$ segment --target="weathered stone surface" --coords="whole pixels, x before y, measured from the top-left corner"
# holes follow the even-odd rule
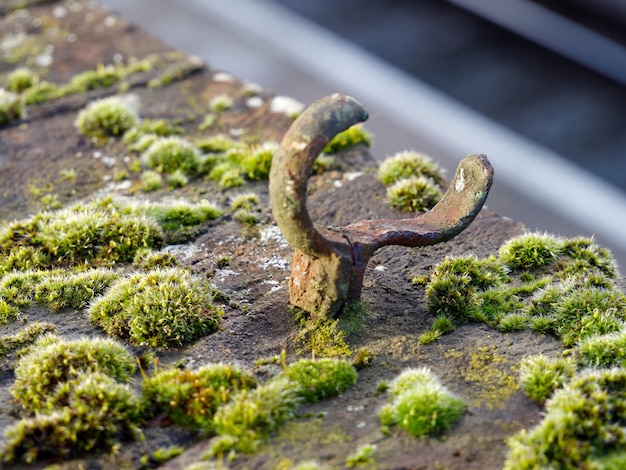
[[[527,332],[503,334],[478,324],[464,324],[432,345],[420,345],[419,337],[434,320],[426,307],[424,289],[409,282],[412,277],[422,275],[446,257],[473,254],[482,258],[496,252],[501,243],[524,230],[522,225],[484,209],[469,228],[450,242],[423,248],[387,246],[377,251],[364,271],[362,297],[367,307],[361,330],[346,338],[354,350],[365,347],[375,355],[372,366],[360,370],[358,382],[339,397],[302,407],[298,417],[270,438],[266,448],[254,456],[238,455],[228,468],[287,468],[294,463],[315,458],[331,468],[343,468],[345,457],[363,443],[377,443],[377,468],[501,469],[507,450],[505,438],[540,421],[542,409],[517,390],[516,366],[522,357],[540,352],[556,355],[562,348],[556,339]],[[299,326],[289,307],[288,281],[294,252],[284,240],[271,214],[267,181],[247,182],[243,188],[225,189],[205,177],[192,178],[184,188],[142,193],[139,175],[128,168],[137,155],[129,156],[128,148],[118,139],[98,143],[79,135],[73,124],[79,110],[90,100],[119,93],[121,83],[29,107],[25,118],[0,128],[0,221],[5,222],[32,214],[46,206],[45,195],[54,195],[63,204],[107,194],[139,200],[208,199],[227,209],[234,196],[251,191],[260,198],[259,224],[248,230],[229,213],[198,228],[191,243],[171,248],[178,260],[228,296],[219,332],[177,350],[156,352],[161,365],[180,363],[192,368],[211,362],[231,362],[245,366],[266,378],[268,371],[256,365],[258,359],[279,355],[284,348],[288,362],[304,354],[294,340]],[[66,84],[74,74],[113,62],[121,54],[123,62],[157,53],[167,65],[130,76],[122,91],[139,96],[141,117],[176,119],[190,138],[221,134],[239,135],[252,146],[268,140],[279,141],[293,120],[284,114],[271,112],[272,93],[260,89],[261,107],[248,107],[243,82],[210,69],[210,65],[164,87],[150,88],[147,84],[171,66],[189,64],[189,59],[115,15],[86,0],[28,7],[28,13],[15,11],[0,18],[1,51],[0,78],[18,65],[32,65],[49,44],[54,46],[51,63],[38,69],[46,80]],[[376,391],[381,380],[392,380],[403,368],[429,366],[448,387],[467,401],[469,410],[445,438],[415,439],[401,432],[383,435],[377,413],[386,398]],[[376,163],[365,147],[354,147],[339,156],[338,168],[308,180],[307,206],[312,220],[323,226],[344,226],[359,220],[404,218],[405,214],[391,209],[385,199],[385,189],[373,173]],[[95,455],[59,464],[58,468],[141,468],[141,458],[164,446],[181,445],[189,450],[161,467],[178,470],[199,459],[209,442],[178,427],[154,422],[145,425],[145,441],[122,444],[117,455]],[[36,303],[21,312],[22,320],[0,326],[0,335],[12,334],[36,320],[52,322],[64,338],[105,335],[84,312],[67,309],[54,313]],[[14,356],[0,357],[0,429],[11,425],[22,413],[7,391],[13,382]],[[212,98],[225,94],[233,97],[234,106],[221,114],[214,128],[199,130]],[[112,180],[118,170],[129,173],[124,185]],[[62,173],[74,169],[76,179],[63,179]],[[21,42],[7,48],[6,37]],[[144,354],[147,348],[132,348],[133,354]],[[18,54],[18,44],[30,46]],[[43,468],[52,461],[33,466]]]

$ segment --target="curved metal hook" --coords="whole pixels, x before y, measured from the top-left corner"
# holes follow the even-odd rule
[[[269,191],[274,217],[283,234],[290,245],[310,255],[327,255],[330,249],[326,240],[315,228],[306,208],[306,198],[307,180],[311,173],[314,162],[325,146],[335,135],[368,118],[368,113],[358,101],[346,95],[334,94],[319,100],[305,110],[294,122],[283,138],[280,146],[273,157],[269,181]]]
[[[433,209],[414,218],[397,220],[387,219],[368,220],[332,230],[315,227],[306,208],[306,195],[307,183],[314,161],[325,146],[336,134],[368,118],[367,112],[359,102],[345,95],[335,94],[318,101],[305,110],[293,123],[273,158],[270,176],[270,198],[275,219],[287,241],[296,249],[290,281],[290,300],[294,305],[323,318],[334,315],[345,301],[359,300],[366,264],[377,249],[385,245],[426,246],[449,240],[460,233],[472,222],[483,206],[493,181],[493,169],[485,155],[470,155],[461,161],[453,179],[443,197]]]

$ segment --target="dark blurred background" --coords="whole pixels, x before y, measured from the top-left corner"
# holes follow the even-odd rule
[[[304,16],[426,82],[447,95],[533,141],[554,150],[626,192],[626,48],[620,64],[603,49],[596,51],[579,31],[594,31],[622,46],[626,45],[626,1],[544,1],[535,3],[553,8],[547,11],[522,9],[514,5],[536,4],[530,1],[474,0],[445,2],[440,0],[273,0]],[[562,42],[572,49],[572,60],[554,50]],[[572,21],[576,30],[563,30],[563,22]],[[599,65],[593,70],[584,64],[596,59]],[[560,35],[551,42],[552,35]]]
[[[528,224],[529,229],[572,235],[595,235],[601,243],[611,248],[622,265],[626,262],[626,5],[623,0],[447,0],[102,0],[106,4],[174,46],[203,57],[211,66],[296,98],[306,104],[335,90],[351,94],[364,103],[372,115],[366,127],[375,133],[374,155],[380,159],[409,147],[430,154],[452,173],[458,160],[468,153],[487,153],[496,168],[496,182],[487,204],[490,208]]]

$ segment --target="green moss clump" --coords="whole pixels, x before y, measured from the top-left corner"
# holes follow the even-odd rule
[[[379,414],[383,426],[397,425],[415,436],[421,436],[440,433],[450,428],[461,416],[465,412],[466,406],[462,400],[447,390],[427,367],[419,369],[408,369],[402,372],[390,385],[389,390],[393,400],[381,408]]]
[[[481,304],[478,293],[486,290],[503,286],[508,280],[506,268],[495,258],[490,258],[482,260],[472,256],[455,258],[447,258],[434,268],[426,288],[427,305],[434,314],[447,316],[452,319],[461,322],[472,319],[474,312]]]
[[[542,355],[535,355],[523,359],[520,365],[520,385],[523,391],[533,400],[539,403],[544,403],[554,391],[560,388],[572,378],[576,371],[576,361],[571,358],[558,358],[552,359]]]
[[[58,87],[53,83],[46,81],[41,81],[34,84],[30,87],[22,92],[21,94],[24,104],[29,105],[39,104],[40,103],[56,97],[58,92]]]
[[[67,307],[70,307],[77,310],[85,308],[96,296],[101,295],[118,279],[119,274],[114,271],[109,269],[100,268],[72,274],[58,274],[45,277],[37,286],[35,294],[35,300],[50,307],[53,311],[57,311]]]
[[[16,378],[11,390],[12,395],[27,410],[38,412],[49,410],[56,406],[64,393],[60,385],[76,379],[80,373],[97,372],[103,373],[121,382],[127,382],[135,370],[135,361],[131,354],[120,344],[110,339],[93,338],[71,341],[56,341],[50,344],[33,348],[30,352],[19,360],[15,369]]]
[[[256,208],[259,204],[259,198],[257,194],[251,193],[247,193],[245,194],[241,194],[234,197],[231,203],[230,207],[231,211],[235,211],[239,209],[252,210]]]
[[[546,234],[528,233],[511,239],[501,246],[499,252],[500,258],[506,265],[512,269],[532,269],[553,263],[562,251],[562,241],[555,237]]]
[[[197,173],[200,167],[200,158],[198,149],[191,142],[179,137],[165,137],[157,140],[149,147],[142,157],[142,161],[148,168],[153,169],[161,173],[171,174],[178,170],[187,175],[192,175]]]
[[[273,142],[266,142],[258,148],[249,150],[241,159],[241,170],[248,180],[254,181],[259,180],[267,180],[269,177],[273,155],[277,148],[277,144]]]
[[[0,273],[5,273],[17,269],[48,269],[56,267],[64,267],[88,265],[104,266],[131,261],[138,249],[160,247],[164,240],[163,232],[155,220],[114,202],[110,199],[102,199],[86,204],[79,204],[57,211],[41,212],[28,219],[6,225],[0,229],[0,255],[7,258],[0,258]],[[16,263],[18,255],[22,258],[22,262]]]
[[[523,331],[527,329],[529,322],[529,316],[523,313],[513,312],[502,316],[499,320],[497,325],[497,329],[504,333],[508,333],[512,332]]]
[[[34,73],[29,68],[21,67],[14,70],[9,74],[8,79],[8,89],[14,92],[20,93],[29,88],[33,85],[34,81]]]
[[[107,293],[92,304],[88,311],[93,321],[102,327],[111,336],[127,340],[133,344],[161,348],[168,348],[182,345],[198,338],[215,332],[223,311],[212,304],[213,294],[207,283],[183,268],[171,268],[147,273],[139,273],[116,282]]]
[[[129,150],[133,152],[142,153],[148,150],[152,144],[158,140],[159,136],[155,134],[146,134],[140,136],[134,143],[129,146]],[[125,134],[125,138],[130,132],[136,128],[134,128]]]
[[[164,269],[176,267],[182,267],[175,256],[168,252],[149,250],[145,250],[137,253],[137,254],[133,260],[133,267],[139,270],[146,272],[152,271],[158,269]]]
[[[228,137],[222,134],[217,135],[201,139],[195,142],[198,148],[205,154],[221,154],[226,152],[232,148],[241,146],[239,144]]]
[[[441,168],[428,156],[412,151],[402,151],[384,160],[380,165],[378,171],[379,180],[386,186],[393,184],[402,179],[422,176],[431,179],[435,184],[440,185],[444,184],[443,172]]]
[[[159,448],[153,452],[150,459],[154,464],[159,465],[168,461],[182,454],[186,450],[182,447],[177,445],[173,445],[165,448]]]
[[[148,88],[159,88],[168,86],[175,82],[185,79],[187,77],[204,69],[205,67],[204,63],[198,58],[194,56],[189,56],[183,60],[173,64],[170,66],[159,76],[150,80],[148,83]]]
[[[414,212],[418,212],[427,210],[433,207],[442,198],[442,193],[439,187],[429,178],[423,176],[404,178],[397,181],[387,189],[387,200],[392,207],[405,211]]]
[[[56,332],[56,327],[50,323],[35,322],[23,328],[17,334],[3,335],[0,339],[0,357],[4,356],[10,352],[29,345],[35,342],[38,338],[47,333],[51,333]]]
[[[374,456],[376,452],[377,446],[372,444],[363,444],[357,448],[354,452],[347,457],[345,463],[346,467],[350,468],[358,466],[362,464],[370,464],[374,463]]]
[[[138,120],[136,113],[129,107],[125,101],[118,97],[109,97],[103,99],[91,102],[87,107],[78,114],[75,124],[81,134],[89,137],[102,138],[121,136],[136,124]]]
[[[202,132],[214,126],[217,122],[219,118],[217,114],[213,113],[207,113],[203,118],[202,122],[198,125],[197,130],[201,132]]]
[[[623,452],[626,448],[626,369],[614,368],[603,370],[589,370],[576,377],[562,389],[556,391],[546,404],[546,413],[542,422],[530,431],[523,430],[508,441],[510,450],[504,465],[504,470],[519,470],[543,468],[560,468],[565,469],[592,468],[591,463],[613,452]]]
[[[451,318],[445,315],[438,315],[434,321],[429,330],[420,335],[419,342],[423,345],[429,344],[435,341],[445,334],[449,333],[455,330],[455,326]]]
[[[0,89],[0,126],[5,125],[17,119],[20,119],[24,114],[24,109],[22,101],[18,95],[14,93],[1,88]]]
[[[214,429],[213,417],[218,408],[228,402],[234,393],[256,387],[256,381],[250,373],[242,369],[226,364],[210,364],[194,370],[167,369],[158,371],[152,376],[144,379],[142,386],[145,404],[151,416],[163,415],[176,424],[207,434],[213,433]]]
[[[300,398],[297,385],[285,377],[278,377],[252,390],[244,390],[240,392],[228,403],[217,410],[214,419],[216,430],[221,438],[215,443],[210,452],[213,455],[220,455],[232,450],[248,453],[253,453],[270,433],[275,430],[283,423],[292,417],[295,409],[300,402]]]
[[[10,304],[5,300],[0,298],[0,325],[9,323],[11,321],[15,320],[19,318],[19,309],[15,306]]]
[[[323,358],[316,360],[306,359],[302,359],[288,366],[283,374],[299,386],[299,393],[305,402],[312,403],[335,396],[341,393],[356,382],[358,375],[356,369],[348,362],[342,360],[330,358]]]
[[[180,127],[169,120],[161,119],[156,120],[148,119],[143,119],[140,123],[127,131],[124,135],[123,142],[129,146],[131,151],[146,151],[149,145],[160,137],[164,137],[180,135],[184,134],[184,128]]]
[[[338,134],[330,140],[323,150],[323,153],[330,154],[336,153],[359,144],[363,144],[367,147],[371,147],[372,138],[371,134],[360,125],[357,124]]]
[[[145,192],[150,192],[158,190],[162,188],[163,184],[163,179],[160,173],[151,170],[147,170],[142,172],[141,176],[142,190]]]
[[[619,291],[614,280],[618,275],[616,266],[609,252],[597,246],[588,237],[565,240],[542,234],[526,234],[507,241],[500,249],[498,259],[492,256],[484,261],[471,256],[445,260],[433,269],[426,284],[426,298],[430,310],[437,315],[445,315],[458,322],[470,320],[485,323],[504,332],[520,331],[529,328],[544,334],[552,334],[560,338],[565,347],[569,347],[592,335],[621,331],[626,320],[626,295]],[[438,334],[429,332],[425,337],[425,341],[435,340]]]
[[[12,271],[4,276],[0,277],[0,297],[10,305],[17,307],[24,307],[30,305],[35,298],[36,290],[38,284],[44,277],[61,273],[58,271],[33,271],[28,270],[24,271]]]
[[[304,351],[310,351],[314,357],[327,357],[348,356],[352,354],[350,347],[346,342],[344,333],[339,324],[339,319],[329,320],[303,320],[296,340],[298,344],[302,345]]]
[[[0,296],[8,302],[14,304],[10,297],[15,297],[15,301],[27,304],[32,299],[31,290],[19,290],[28,285],[33,287],[35,280],[33,276],[42,277],[37,271],[59,267],[108,266],[131,261],[140,250],[162,247],[167,233],[168,240],[180,239],[179,233],[185,232],[202,223],[220,216],[222,212],[207,201],[194,204],[182,201],[165,204],[124,204],[107,198],[73,206],[54,212],[42,212],[28,219],[7,224],[0,228],[0,274],[23,270],[28,274],[10,275],[17,284],[8,289],[5,280],[0,280]]]
[[[237,210],[234,215],[234,218],[245,226],[248,227],[252,227],[259,223],[259,219],[258,215],[253,212],[243,209]]]
[[[626,329],[623,328],[618,331],[603,335],[596,335],[588,337],[581,341],[579,348],[582,363],[588,366],[595,367],[626,367]]]
[[[162,228],[169,234],[171,234],[183,228],[196,226],[205,222],[216,219],[224,213],[209,201],[203,200],[195,204],[180,200],[162,204],[148,204],[139,206],[138,210],[146,214],[155,219]]]
[[[217,95],[210,100],[209,105],[210,109],[215,113],[219,114],[233,107],[234,101],[230,96],[226,95]]]
[[[576,237],[564,240],[562,246],[562,253],[572,261],[564,266],[563,270],[566,275],[571,274],[578,275],[582,271],[588,274],[597,269],[601,274],[609,279],[617,279],[619,275],[618,267],[610,251],[595,244],[593,238],[587,237]]]
[[[554,316],[555,320],[555,332],[561,339],[564,345],[568,347],[573,345],[582,339],[597,334],[604,334],[618,331],[623,328],[626,317],[626,295],[615,289],[609,289],[590,287],[591,288],[575,289],[568,293],[558,302]]]
[[[22,419],[5,431],[6,442],[0,454],[3,462],[14,462],[20,460],[30,464],[37,459],[51,458],[72,458],[84,453],[113,449],[121,439],[131,438],[135,439],[140,438],[142,434],[136,423],[141,419],[141,404],[138,396],[126,385],[116,382],[113,378],[99,372],[82,373],[76,374],[75,379],[65,384],[61,393],[65,395],[63,403],[48,414],[37,414],[31,418]]]
[[[59,91],[61,96],[68,94],[82,93],[95,89],[108,87],[119,81],[122,77],[121,71],[112,66],[106,66],[100,65],[94,70],[88,70],[73,76],[68,84],[62,87]]]
[[[179,169],[170,174],[167,179],[168,186],[172,188],[181,188],[187,185],[188,179],[186,175]]]
[[[274,142],[266,142],[259,146],[254,146],[232,145],[222,153],[214,153],[210,156],[205,158],[203,165],[203,172],[208,173],[208,178],[219,182],[220,186],[227,188],[235,187],[243,185],[246,179],[251,181],[260,180],[266,180],[269,176],[269,172],[271,167],[272,157],[278,145]],[[220,145],[219,139],[215,145]]]

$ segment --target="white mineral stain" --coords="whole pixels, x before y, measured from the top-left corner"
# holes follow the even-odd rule
[[[255,96],[246,100],[246,106],[250,108],[257,108],[263,105],[264,102],[262,98],[257,96]]]
[[[300,102],[291,97],[283,96],[277,96],[272,99],[270,106],[270,111],[274,113],[282,113],[288,115],[292,115],[300,112],[304,109],[304,105]]]
[[[465,185],[464,173],[464,169],[462,168],[461,168],[459,173],[459,177],[457,179],[455,183],[455,189],[458,193],[459,192],[463,190]]]

